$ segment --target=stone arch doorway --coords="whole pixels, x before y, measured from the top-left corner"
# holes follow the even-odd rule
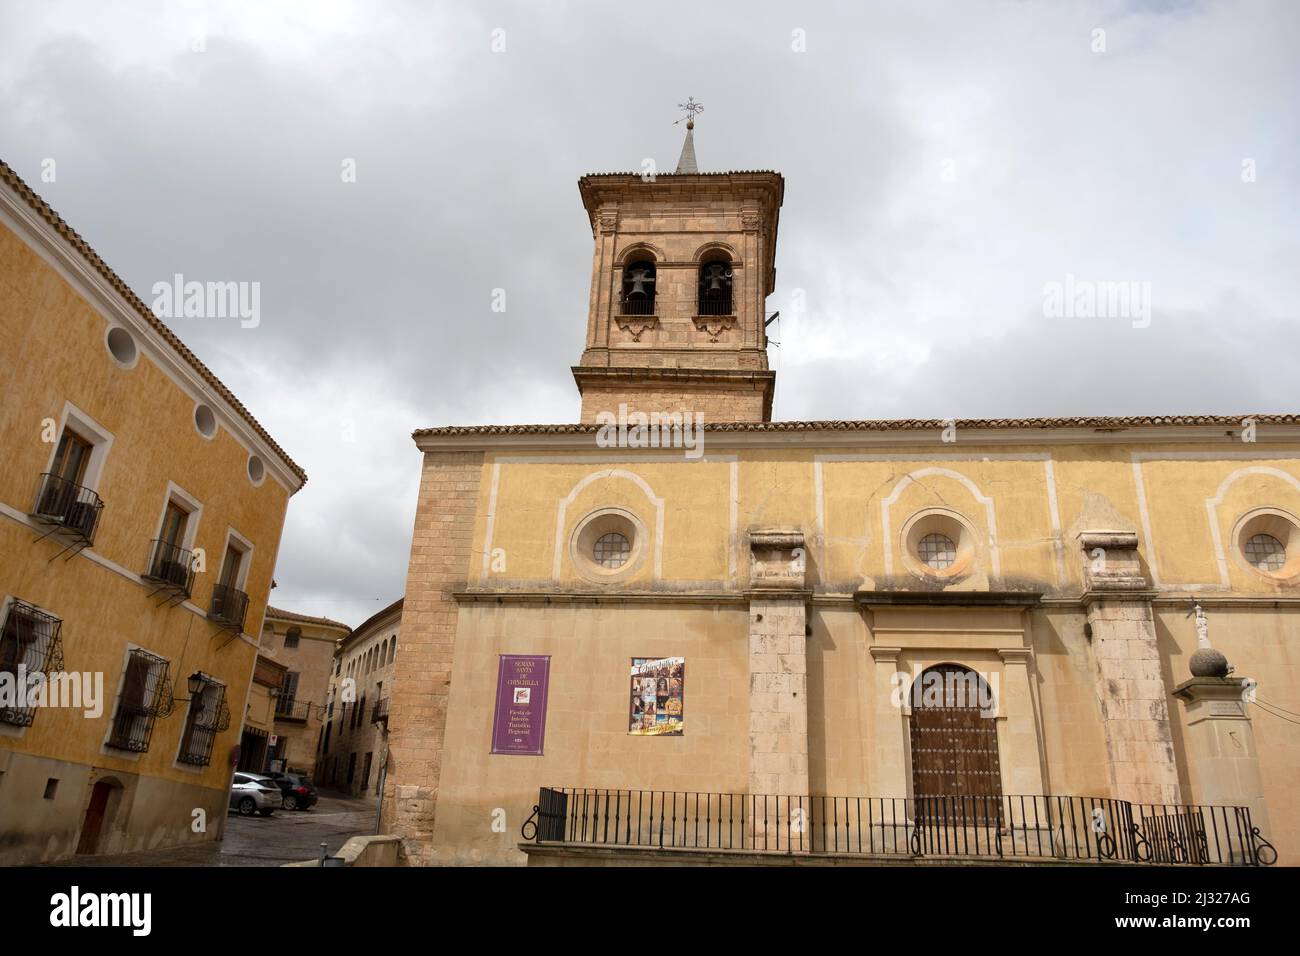
[[[121,783],[113,777],[98,779],[93,785],[84,816],[76,852],[79,855],[92,855],[100,851],[103,834],[109,830],[117,808],[123,788]]]
[[[957,664],[939,664],[926,669],[911,685],[910,739],[913,789],[918,815],[964,815],[979,821],[998,816],[1002,792],[995,712],[988,684],[973,670]]]

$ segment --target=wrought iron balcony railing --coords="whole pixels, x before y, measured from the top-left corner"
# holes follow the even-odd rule
[[[313,707],[317,706],[306,700],[298,699],[294,697],[279,697],[276,702],[275,713],[275,719],[281,721],[293,721],[304,722],[310,719]]]
[[[223,584],[214,585],[212,601],[208,616],[229,630],[242,631],[248,606],[248,595],[239,589]]]
[[[639,298],[624,298],[620,304],[620,314],[626,316],[655,316],[655,300],[651,298]]]
[[[188,598],[191,595],[195,576],[192,552],[160,539],[155,539],[151,544],[151,556],[145,578],[158,584],[161,590],[168,590]]]
[[[522,833],[526,841],[607,848],[674,849],[792,854],[967,859],[1257,866],[1274,864],[1278,854],[1253,823],[1247,806],[1153,805],[1106,798],[1038,796],[896,798],[762,795],[663,791],[543,788]]]
[[[53,525],[59,529],[69,532],[87,546],[92,545],[104,504],[96,492],[53,473],[46,473],[41,476],[41,482],[33,515],[37,520]]]
[[[380,699],[375,702],[372,714],[372,723],[382,723],[386,725],[388,724],[390,698],[385,697]]]
[[[698,316],[729,316],[733,314],[733,305],[730,293],[721,296],[709,297],[701,296],[698,300]]]
[[[9,678],[10,686],[17,686],[19,681],[26,681],[33,674],[47,675],[64,668],[61,638],[61,620],[23,601],[15,599],[10,605],[0,630],[0,674]],[[20,727],[32,726],[35,715],[35,705],[13,699],[6,701],[0,697],[0,722]]]

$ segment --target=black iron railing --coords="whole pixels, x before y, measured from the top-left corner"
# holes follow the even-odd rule
[[[382,723],[387,724],[389,715],[389,706],[390,698],[385,697],[376,701],[373,709],[372,718],[372,723]]]
[[[187,722],[183,733],[181,750],[177,761],[194,766],[207,766],[210,762],[216,736],[230,727],[231,716],[226,700],[226,686],[213,682],[205,682],[198,693],[191,698]]]
[[[10,687],[30,686],[28,679],[32,674],[40,673],[47,676],[63,669],[60,619],[42,611],[23,601],[15,600],[10,604],[0,631],[0,674],[10,675]],[[12,699],[9,704],[0,704],[0,722],[21,727],[31,726],[34,721],[36,707],[23,699]]]
[[[148,752],[155,721],[159,718],[165,718],[172,713],[175,703],[169,676],[169,661],[140,648],[132,648],[128,654],[127,664],[107,746],[138,753]]]
[[[655,314],[655,302],[653,298],[645,297],[625,298],[620,302],[620,314],[626,316],[651,316]]]
[[[92,545],[104,505],[97,493],[56,474],[46,473],[41,476],[41,482],[33,515],[36,519],[56,526],[63,531],[70,532],[87,546]]]
[[[279,697],[276,702],[275,713],[275,720],[296,721],[306,721],[310,718],[312,710],[315,705],[309,701],[291,697]]]
[[[698,300],[698,316],[729,316],[733,314],[733,306],[731,294],[729,292],[724,295],[707,297],[701,296]]]
[[[228,629],[242,632],[248,605],[248,595],[235,587],[221,584],[215,584],[209,616]]]
[[[151,544],[151,554],[146,578],[160,585],[162,589],[171,591],[188,597],[192,592],[195,574],[193,567],[193,556],[192,552],[164,540],[156,539]]]
[[[1277,852],[1253,824],[1248,807],[1138,804],[1116,799],[1066,796],[937,797],[909,798],[786,796],[666,791],[545,788],[522,832],[526,840],[591,846],[657,849],[727,850],[769,853],[966,859],[1118,862],[1167,864],[1272,865]]]

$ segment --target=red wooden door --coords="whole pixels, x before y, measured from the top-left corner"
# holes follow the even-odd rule
[[[100,781],[94,785],[89,803],[85,815],[76,854],[94,854],[98,846],[100,835],[108,804],[113,788],[110,784]]]

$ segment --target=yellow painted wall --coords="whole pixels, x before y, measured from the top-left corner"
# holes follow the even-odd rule
[[[32,726],[20,732],[0,731],[0,750],[116,772],[149,776],[211,793],[225,794],[230,775],[229,750],[238,740],[257,640],[234,637],[205,618],[230,527],[254,545],[245,589],[250,597],[244,632],[256,635],[260,629],[290,491],[268,470],[257,488],[247,476],[248,451],[223,425],[210,441],[198,434],[193,417],[196,400],[155,364],[138,337],[139,356],[133,368],[123,369],[111,360],[104,341],[110,323],[15,233],[0,226],[0,378],[4,402],[0,438],[0,593],[37,605],[61,618],[65,670],[102,672],[108,701],[96,720],[65,710],[39,710]],[[136,756],[102,746],[113,715],[129,643],[167,658],[176,697],[187,698],[186,678],[198,669],[226,683],[231,727],[218,737],[210,764],[201,770],[174,763],[188,708],[179,700],[172,716],[157,720],[148,752]],[[48,469],[54,446],[42,440],[43,419],[59,421],[69,401],[114,436],[96,490],[105,503],[92,551],[58,556],[63,546],[27,524],[24,516],[33,509],[41,473]],[[170,480],[203,504],[194,545],[207,551],[207,572],[198,574],[189,606],[166,607],[137,576],[146,569]],[[140,835],[139,843],[189,839],[190,800],[165,809],[180,825],[171,832]],[[41,796],[8,792],[9,782],[0,781],[0,832],[7,829],[3,807]],[[80,810],[63,827],[76,833]]]
[[[473,549],[465,574],[472,590],[601,591],[575,570],[568,541],[583,518],[600,507],[633,511],[646,531],[648,556],[635,575],[607,589],[686,594],[742,592],[749,586],[748,529],[800,528],[808,540],[809,581],[818,596],[809,613],[810,787],[826,794],[872,795],[869,755],[881,730],[871,725],[871,628],[847,597],[858,588],[941,589],[910,572],[899,533],[911,515],[937,506],[959,512],[976,531],[978,553],[971,573],[951,586],[971,590],[1031,590],[1045,593],[1048,603],[1025,616],[1048,787],[1056,794],[1112,796],[1095,674],[1080,598],[1085,557],[1076,539],[1081,530],[1134,530],[1146,574],[1158,585],[1157,629],[1168,689],[1185,679],[1196,634],[1187,615],[1193,593],[1210,602],[1211,637],[1244,676],[1258,677],[1264,700],[1300,713],[1295,668],[1300,629],[1296,609],[1264,606],[1271,598],[1300,599],[1298,582],[1273,580],[1246,565],[1237,553],[1232,532],[1242,514],[1267,505],[1300,516],[1300,464],[1292,447],[1234,442],[1164,444],[1030,444],[971,447],[938,442],[926,448],[726,447],[726,436],[709,436],[706,461],[690,462],[670,450],[488,454],[482,471]],[[437,816],[437,853],[514,860],[518,820],[502,835],[489,827],[492,809],[530,811],[538,786],[646,787],[720,791],[747,786],[747,628],[744,604],[655,603],[644,601],[567,605],[461,603]],[[544,758],[489,755],[497,654],[552,653],[552,698]],[[687,658],[687,736],[679,740],[641,739],[625,733],[628,657],[677,653]],[[1300,855],[1300,757],[1288,724],[1252,709],[1271,814],[1270,838],[1288,860]],[[1192,802],[1182,749],[1182,706],[1170,696],[1174,743],[1183,771],[1184,801]]]

